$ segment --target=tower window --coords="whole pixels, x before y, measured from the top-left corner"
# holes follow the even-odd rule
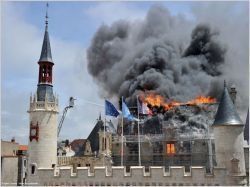
[[[24,160],[23,163],[24,167],[26,167],[26,160]]]
[[[102,150],[106,150],[106,139],[104,138],[102,138]]]
[[[31,174],[34,174],[35,172],[35,165],[32,165],[31,168]]]

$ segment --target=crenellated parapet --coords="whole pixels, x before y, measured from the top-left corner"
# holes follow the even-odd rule
[[[158,185],[163,186],[173,185],[177,186],[186,185],[190,186],[197,185],[211,185],[215,186],[222,185],[237,185],[234,180],[232,180],[230,176],[227,175],[227,170],[224,168],[214,168],[212,174],[207,174],[204,167],[191,167],[189,172],[185,172],[185,168],[181,166],[170,167],[169,170],[165,170],[165,167],[155,166],[149,167],[149,170],[146,170],[144,166],[131,166],[129,173],[126,171],[125,167],[119,166],[114,166],[110,168],[104,167],[95,167],[92,172],[89,167],[79,167],[75,170],[71,167],[65,167],[52,169],[39,168],[37,174],[39,176],[39,180],[38,185],[81,185],[85,185],[100,186],[98,185],[117,186],[129,185],[138,186],[148,186],[146,185],[154,186]],[[238,182],[243,180],[239,177],[238,177]]]
[[[54,95],[53,94],[54,100],[53,102],[49,101],[49,100],[46,94],[45,99],[44,101],[38,101],[37,97],[37,93],[35,93],[33,97],[31,95],[30,98],[30,107],[28,112],[37,111],[48,111],[55,112],[57,113],[59,111],[58,96]]]

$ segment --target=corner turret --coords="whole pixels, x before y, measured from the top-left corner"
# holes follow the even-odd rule
[[[213,126],[226,125],[238,125],[242,126],[243,124],[243,123],[238,114],[233,103],[229,94],[226,86],[225,84],[224,89],[222,96],[220,100],[219,106],[215,117],[215,122],[214,120]]]
[[[213,125],[212,124],[214,134],[215,142],[215,151],[217,166],[220,167],[225,167],[229,172],[229,176],[246,176],[245,165],[244,155],[243,142],[244,144],[243,135],[243,128],[244,126],[242,121],[239,116],[231,99],[227,88],[225,83],[224,88],[220,101]]]

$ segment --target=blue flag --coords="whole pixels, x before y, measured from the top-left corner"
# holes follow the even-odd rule
[[[106,100],[105,101],[105,115],[117,117],[119,114],[119,113],[115,107],[112,103]]]
[[[122,102],[122,113],[123,117],[128,119],[129,120],[134,121],[132,120],[136,120],[138,119],[133,116],[132,115],[129,110],[127,106],[123,100]]]

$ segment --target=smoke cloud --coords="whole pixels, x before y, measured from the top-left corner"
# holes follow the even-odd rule
[[[161,95],[170,100],[186,101],[194,98],[199,95],[211,96],[220,99],[224,79],[229,80],[229,84],[234,83],[238,91],[239,103],[243,110],[247,110],[248,105],[243,105],[244,101],[248,101],[248,90],[246,93],[244,86],[248,88],[248,75],[238,77],[232,80],[232,72],[227,71],[233,66],[229,58],[228,51],[232,51],[230,47],[235,44],[228,42],[220,31],[220,27],[227,27],[223,25],[212,25],[212,23],[206,23],[201,19],[197,24],[193,21],[188,21],[181,16],[171,16],[168,10],[160,6],[156,5],[151,7],[145,19],[141,21],[131,22],[122,20],[115,22],[111,25],[103,25],[97,30],[87,51],[88,63],[88,70],[100,87],[102,95],[106,97],[114,97],[118,98],[123,96],[129,104],[134,104],[136,96],[142,92],[153,92]],[[244,61],[238,64],[241,68],[248,69],[248,63]],[[239,49],[233,48],[238,51],[242,50],[246,51],[243,46]],[[234,73],[239,73],[237,69],[233,69]],[[240,60],[246,58],[245,57],[237,59]],[[248,40],[248,34],[245,39]]]

